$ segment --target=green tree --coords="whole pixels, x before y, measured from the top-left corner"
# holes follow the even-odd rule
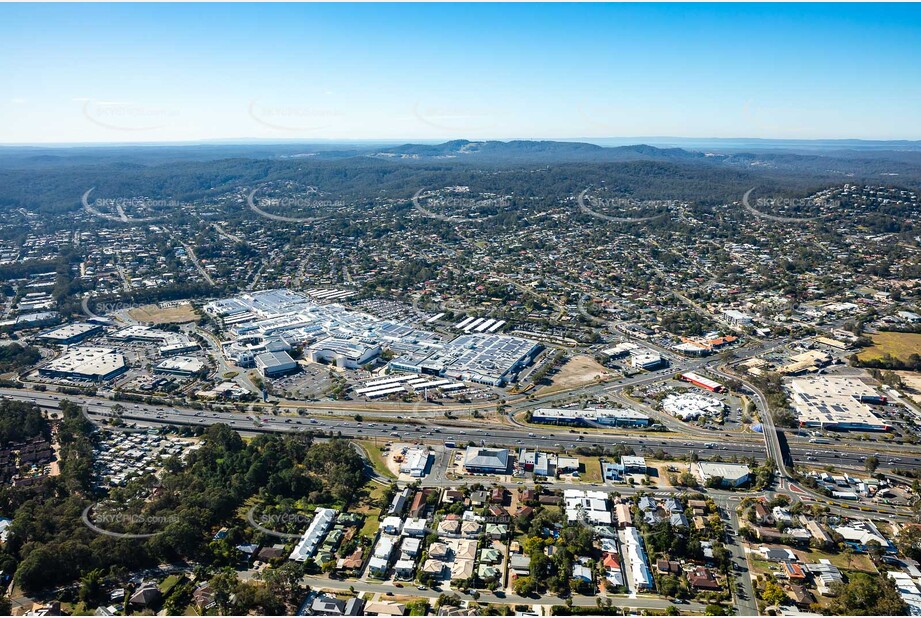
[[[787,601],[787,596],[782,588],[774,582],[768,581],[765,585],[764,589],[762,592],[762,598],[768,605],[777,606]]]
[[[859,615],[892,616],[907,615],[907,606],[901,597],[893,581],[885,575],[856,572],[849,575],[847,583],[834,584],[833,588],[836,595],[828,607],[829,612],[838,615]]]

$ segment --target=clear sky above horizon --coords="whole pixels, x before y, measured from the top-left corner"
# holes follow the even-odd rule
[[[279,139],[385,139],[586,138],[652,136],[710,137],[921,139],[921,5],[845,4],[698,5],[550,4],[198,4],[0,4],[0,143],[121,142],[264,138]]]

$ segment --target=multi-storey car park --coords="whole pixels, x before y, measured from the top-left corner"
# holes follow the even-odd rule
[[[500,387],[515,381],[520,370],[529,365],[541,349],[540,344],[524,338],[483,332],[466,334],[446,342],[440,335],[391,320],[385,320],[333,303],[321,304],[298,292],[276,289],[251,293],[209,303],[204,310],[222,321],[233,339],[223,344],[224,355],[241,366],[252,366],[259,354],[288,351],[295,346],[303,346],[306,357],[316,361],[332,362],[343,368],[355,368],[374,360],[385,348],[397,356],[389,364],[393,370],[447,377]]]

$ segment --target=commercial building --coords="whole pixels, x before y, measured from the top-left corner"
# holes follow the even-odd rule
[[[861,401],[861,397],[880,397],[874,389],[855,378],[838,377],[833,378],[823,376],[814,378],[793,380],[790,384],[791,402],[798,415],[800,426],[834,430],[888,431],[892,428],[875,414],[871,406]]]
[[[287,352],[281,351],[277,352],[265,352],[255,357],[255,364],[264,377],[272,377],[286,374],[292,372],[297,368],[297,364],[290,356]]]
[[[424,476],[429,460],[429,453],[427,448],[414,448],[409,450],[404,454],[404,458],[401,463],[400,472],[418,478]]]
[[[452,378],[495,386],[502,386],[516,380],[518,372],[530,364],[542,348],[539,343],[526,339],[506,335],[474,334],[462,335],[427,354],[415,355],[404,355],[391,362],[391,367],[399,370],[440,375]]]
[[[466,449],[464,461],[464,467],[467,472],[472,473],[487,473],[503,474],[508,471],[509,465],[509,453],[508,449],[500,449],[484,448],[471,446]]]
[[[205,365],[203,361],[195,357],[181,356],[178,356],[165,359],[153,367],[154,373],[163,373],[188,377],[203,371]]]
[[[572,409],[540,408],[533,411],[531,415],[531,421],[535,423],[569,425],[577,425],[588,426],[594,424],[625,427],[644,427],[649,426],[651,420],[648,416],[637,411],[623,408],[611,409],[598,408]]]
[[[66,352],[43,367],[39,369],[39,373],[47,377],[94,381],[104,381],[114,378],[127,370],[127,366],[124,356],[115,349],[98,347],[81,346],[70,348]]]
[[[77,343],[102,332],[103,328],[101,325],[89,323],[74,323],[60,326],[43,332],[36,335],[36,339],[48,343],[60,345],[69,345]]]
[[[640,474],[645,475],[647,471],[647,467],[645,458],[640,456],[621,456],[621,465],[625,474]]]
[[[109,338],[118,341],[138,341],[148,343],[159,343],[159,355],[166,357],[189,352],[198,349],[199,345],[188,338],[185,334],[166,331],[142,325],[131,325],[120,329],[109,335]]]
[[[728,310],[724,310],[722,314],[725,319],[731,324],[742,327],[752,325],[752,317],[735,309],[730,309]]]
[[[717,382],[693,372],[687,372],[680,375],[682,379],[701,388],[714,392],[722,393],[726,388],[721,384]]]
[[[501,386],[514,381],[521,370],[531,363],[542,347],[535,342],[517,337],[494,334],[495,325],[482,332],[464,333],[448,343],[438,334],[343,307],[335,303],[319,304],[304,294],[280,289],[245,294],[205,305],[205,311],[222,322],[233,339],[222,346],[226,357],[243,366],[253,362],[255,356],[267,351],[278,351],[277,346],[303,345],[309,358],[353,368],[370,361],[385,349],[395,354],[389,366],[394,370],[442,376],[491,385]]]
[[[698,419],[702,417],[718,417],[722,412],[725,406],[722,402],[714,398],[695,393],[686,393],[676,394],[666,395],[662,402],[663,410],[671,415],[686,421]]]
[[[368,345],[358,340],[329,337],[309,345],[306,351],[310,360],[314,362],[327,362],[332,363],[341,368],[356,369],[377,357],[381,353],[380,345]]]
[[[702,484],[706,485],[714,479],[720,479],[720,487],[738,487],[745,484],[751,480],[751,470],[747,465],[741,464],[718,463],[704,462],[698,462],[693,465],[692,469],[695,476]]]
[[[630,357],[630,363],[632,367],[647,370],[657,369],[665,366],[665,360],[662,355],[654,351],[642,349],[632,353]]]

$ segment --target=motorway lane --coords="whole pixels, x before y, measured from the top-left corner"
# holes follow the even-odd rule
[[[94,415],[109,415],[114,405],[121,404],[125,409],[122,416],[126,419],[161,424],[204,425],[224,422],[238,429],[252,431],[295,431],[340,432],[347,437],[421,440],[432,442],[454,441],[460,443],[485,441],[489,444],[499,444],[512,448],[523,446],[539,447],[544,449],[567,448],[594,444],[603,445],[626,444],[638,450],[663,448],[673,453],[707,451],[704,442],[693,440],[677,446],[671,436],[655,437],[624,436],[611,434],[571,433],[568,429],[552,430],[541,427],[516,428],[499,425],[487,425],[467,423],[436,422],[429,420],[423,425],[411,423],[358,422],[353,420],[321,415],[309,418],[286,416],[274,416],[264,411],[247,413],[209,410],[198,410],[176,406],[138,404],[124,401],[118,402],[96,397],[76,396],[16,389],[0,389],[0,395],[23,401],[31,401],[45,407],[56,408],[62,398],[88,405],[88,412]],[[758,444],[747,445],[726,445],[725,450],[713,451],[724,455],[757,456],[760,452]],[[401,436],[391,436],[395,431]]]
[[[684,440],[663,434],[662,438],[648,434],[641,436],[582,433],[571,433],[567,430],[551,430],[541,427],[514,427],[478,425],[429,420],[424,424],[403,423],[399,424],[366,421],[362,423],[349,419],[322,416],[310,418],[287,416],[272,416],[266,412],[250,413],[193,409],[189,408],[117,402],[97,397],[74,396],[20,389],[0,389],[0,395],[24,401],[33,401],[45,407],[56,408],[62,398],[88,405],[88,412],[95,416],[108,416],[116,402],[125,407],[123,417],[127,420],[159,425],[166,424],[200,426],[223,422],[238,430],[250,432],[286,432],[305,431],[341,433],[344,437],[360,439],[406,440],[436,443],[452,441],[460,445],[468,442],[494,444],[509,448],[571,449],[583,445],[611,446],[620,444],[629,446],[638,454],[661,449],[677,457],[693,452],[703,459],[715,457],[753,457],[759,461],[764,459],[763,444],[756,442],[729,444],[721,434],[704,439],[690,438]],[[795,458],[804,460],[811,451],[817,465],[863,467],[862,454],[843,451],[828,451],[822,455],[818,445],[803,447],[790,446]],[[921,461],[904,457],[898,466],[908,468],[921,468]],[[883,464],[888,465],[893,459],[883,456]],[[706,443],[718,444],[717,448],[707,449]]]

